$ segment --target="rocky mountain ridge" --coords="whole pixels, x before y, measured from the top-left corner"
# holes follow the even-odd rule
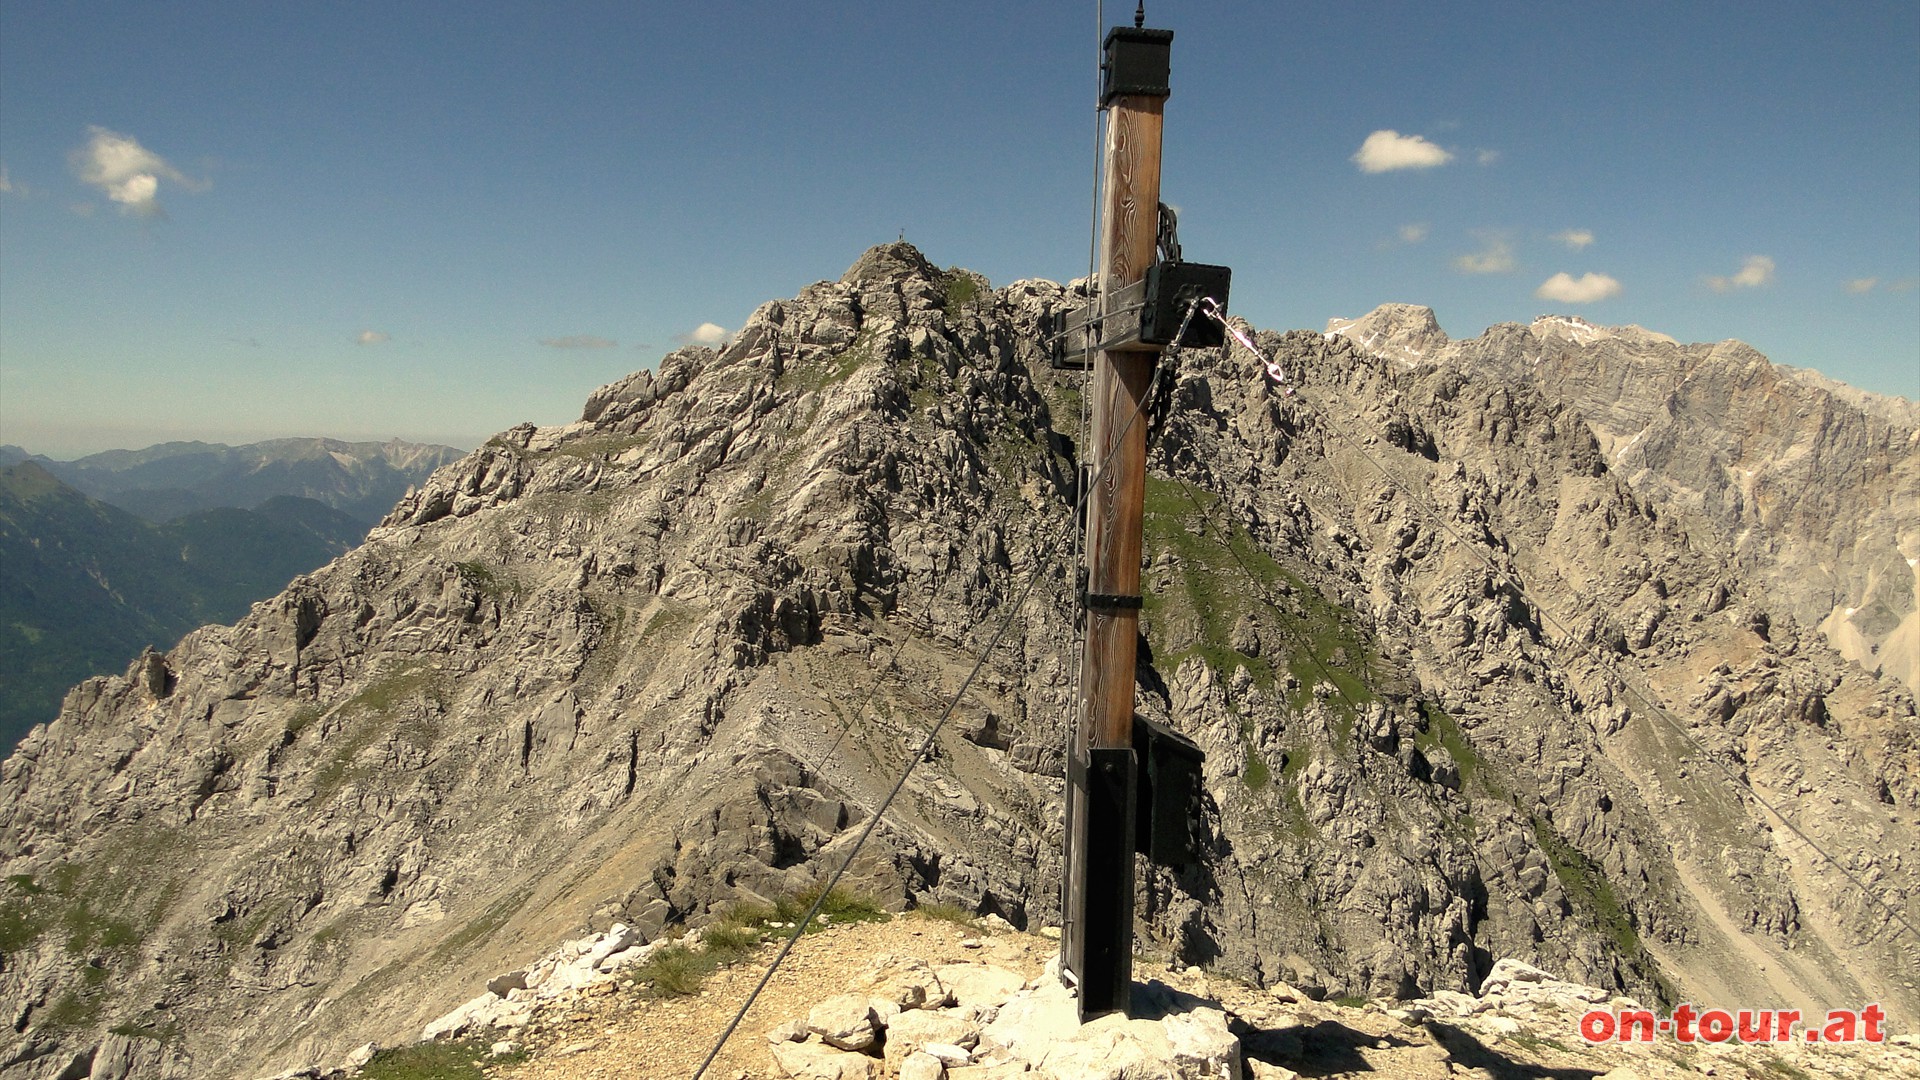
[[[1503,324],[1470,341],[1450,341],[1427,307],[1385,304],[1358,320],[1333,319],[1325,331],[1390,360],[1468,370],[1540,389],[1578,409],[1608,456],[1610,465],[1651,507],[1685,517],[1688,529],[1730,546],[1740,572],[1756,575],[1797,621],[1815,627],[1849,660],[1920,690],[1920,428],[1920,403],[1855,390],[1813,372],[1777,366],[1741,341],[1688,345],[1638,327],[1598,327],[1572,316],[1542,316],[1529,325]]]
[[[1041,358],[1041,316],[1080,301],[1076,288],[1038,280],[966,290],[907,245],[884,245],[835,280],[761,307],[725,351],[690,348],[593,394],[577,424],[505,431],[401,500],[365,543],[227,627],[207,627],[115,678],[88,681],[0,767],[0,1000],[10,1018],[0,1077],[84,1076],[107,1038],[130,1040],[156,1076],[252,1076],[334,1060],[365,1041],[395,1042],[584,926],[698,927],[735,903],[800,888],[840,860],[1031,574],[1040,580],[954,722],[856,862],[856,886],[897,908],[936,899],[1027,926],[1056,921],[1062,749],[1071,688],[1077,385]],[[1411,998],[1476,988],[1500,956],[1652,1002],[1883,1004],[1902,1024],[1920,1015],[1920,951],[1848,877],[1900,908],[1920,889],[1920,726],[1906,688],[1847,661],[1754,576],[1732,572],[1734,545],[1635,492],[1582,412],[1523,382],[1472,368],[1381,360],[1339,336],[1261,333],[1300,387],[1275,396],[1245,354],[1181,353],[1150,482],[1141,709],[1207,750],[1200,862],[1141,876],[1139,948],[1256,983]],[[1741,782],[1799,821],[1839,868],[1773,821]]]

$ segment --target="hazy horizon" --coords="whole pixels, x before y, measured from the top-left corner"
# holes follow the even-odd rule
[[[880,7],[851,14],[759,0],[732,6],[410,4],[241,9],[194,0],[148,10],[77,0],[0,5],[0,440],[70,453],[185,437],[249,441],[297,430],[471,444],[519,422],[566,423],[589,393],[686,342],[716,342],[761,304],[838,274],[866,248],[903,234],[933,260],[1008,281],[1086,273],[1095,135],[1096,6],[1008,4],[969,14]],[[1781,2],[1576,8],[1517,5],[1176,4],[1148,4],[1147,23],[1174,30],[1162,197],[1178,209],[1186,257],[1234,268],[1234,311],[1264,328],[1317,328],[1394,300],[1430,305],[1455,337],[1557,311],[1605,325],[1638,324],[1685,341],[1743,340],[1771,358],[1873,392],[1920,399],[1920,5],[1880,0],[1823,8]]]

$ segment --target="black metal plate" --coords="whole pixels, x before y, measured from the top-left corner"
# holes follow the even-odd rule
[[[1134,890],[1134,855],[1136,758],[1132,748],[1097,748],[1090,750],[1087,777],[1086,866],[1081,968],[1077,971],[1081,1019],[1127,1008],[1131,997]]]
[[[1101,105],[1105,106],[1118,96],[1134,95],[1160,97],[1169,96],[1171,30],[1121,27],[1111,29],[1104,42],[1103,51]]]
[[[1187,314],[1188,306],[1200,298],[1212,298],[1224,312],[1229,300],[1231,272],[1229,267],[1188,262],[1159,262],[1150,267],[1147,274],[1146,307],[1142,314],[1140,338],[1145,343],[1193,348],[1214,348],[1224,341],[1224,327],[1214,319],[1198,314],[1188,322],[1185,335],[1179,343],[1173,340]]]

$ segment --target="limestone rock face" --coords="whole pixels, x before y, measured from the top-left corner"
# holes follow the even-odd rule
[[[1040,320],[1080,298],[1050,281],[994,289],[891,244],[793,298],[764,304],[724,349],[689,348],[593,394],[576,423],[506,430],[402,499],[363,545],[224,626],[82,686],[0,766],[1,1079],[123,1068],[147,1077],[256,1076],[337,1063],[357,1046],[407,1042],[444,1017],[494,1031],[544,988],[584,984],[729,909],[801,891],[842,861],[1018,596],[1009,632],[852,867],[846,884],[887,904],[951,903],[1022,926],[1057,924],[1065,732],[1073,693],[1075,582],[1069,559],[1079,440],[1076,380],[1042,358]],[[1902,1024],[1920,1019],[1915,954],[1849,876],[1899,906],[1920,892],[1920,726],[1907,688],[1838,652],[1786,577],[1820,564],[1899,615],[1880,547],[1839,544],[1850,514],[1861,538],[1899,532],[1915,500],[1859,509],[1854,494],[1920,469],[1894,423],[1729,348],[1514,326],[1446,345],[1426,316],[1404,340],[1446,362],[1382,360],[1343,334],[1261,334],[1300,387],[1276,396],[1244,351],[1180,354],[1170,372],[1175,407],[1151,454],[1139,710],[1206,750],[1192,863],[1141,871],[1138,949],[1319,997],[1471,994],[1507,956],[1563,979],[1641,998],[1846,1008],[1877,1000]],[[856,990],[877,1018],[1013,988],[905,965]],[[1209,1028],[1119,1034],[1094,1056],[1205,1049]],[[878,1070],[881,1058],[783,1040],[789,1070]],[[1557,400],[1534,360],[1544,369],[1600,368],[1626,393]],[[1847,867],[1844,874],[1777,825],[1739,785],[1748,782]],[[1797,493],[1733,484],[1725,463],[1806,483]],[[1639,386],[1689,377],[1659,401]]]
[[[1821,634],[1837,651],[1870,671],[1887,673],[1920,692],[1920,404],[1852,389],[1811,372],[1777,366],[1740,341],[1688,345],[1638,327],[1598,327],[1571,316],[1543,316],[1527,326],[1497,325],[1475,340],[1449,342],[1425,310],[1385,304],[1360,320],[1336,320],[1327,329],[1369,353],[1392,359],[1452,367],[1547,392],[1575,411],[1600,444],[1611,467],[1653,511],[1672,516],[1688,533],[1732,551],[1726,573],[1757,579],[1776,611]]]
[[[1359,319],[1330,319],[1324,332],[1328,338],[1345,337],[1370,353],[1410,364],[1418,364],[1437,359],[1450,342],[1431,308],[1420,305],[1393,303],[1381,305]]]

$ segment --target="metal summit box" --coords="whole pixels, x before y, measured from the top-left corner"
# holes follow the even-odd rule
[[[1103,43],[1101,106],[1106,107],[1115,97],[1133,95],[1165,98],[1169,95],[1171,30],[1131,27],[1113,27]]]
[[[1187,325],[1186,332],[1178,342],[1173,340],[1187,316],[1189,306],[1199,299],[1211,298],[1223,313],[1228,305],[1231,271],[1227,266],[1182,262],[1159,262],[1150,267],[1146,279],[1145,306],[1140,315],[1139,339],[1144,343],[1189,348],[1210,348],[1222,345],[1225,328],[1216,320],[1196,312]]]

